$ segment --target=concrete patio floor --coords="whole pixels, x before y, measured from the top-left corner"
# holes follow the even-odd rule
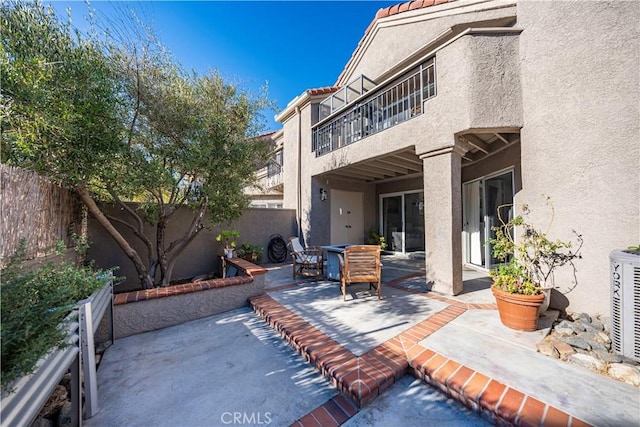
[[[343,302],[337,282],[310,279],[292,280],[290,265],[268,269],[266,294],[251,301],[255,312],[267,320],[270,327],[247,308],[120,340],[106,351],[98,372],[100,412],[85,424],[91,426],[136,425],[288,425],[415,426],[432,425],[482,425],[489,421],[503,420],[522,425],[638,425],[640,421],[640,389],[536,353],[535,344],[548,332],[543,328],[531,333],[513,331],[501,325],[489,287],[491,281],[476,271],[464,271],[466,293],[454,298],[428,292],[424,277],[424,260],[385,256],[383,274],[383,300],[379,301],[365,285],[349,286],[349,299]]]

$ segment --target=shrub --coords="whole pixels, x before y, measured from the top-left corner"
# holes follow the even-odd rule
[[[28,269],[22,264],[26,245],[23,241],[21,247],[11,259],[6,267],[0,271],[1,279],[0,325],[1,343],[1,388],[8,391],[12,382],[18,378],[34,371],[37,361],[53,349],[66,347],[66,333],[63,323],[65,318],[77,303],[105,285],[111,278],[110,271],[95,271],[89,267],[77,267],[69,262],[47,263],[34,269]]]

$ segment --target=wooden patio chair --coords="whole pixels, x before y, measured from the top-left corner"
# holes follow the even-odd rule
[[[354,283],[369,283],[371,289],[375,286],[378,299],[381,299],[381,271],[382,265],[380,261],[381,251],[379,245],[353,245],[345,248],[344,257],[338,254],[340,265],[341,288],[343,296],[343,300],[346,300],[346,285]]]
[[[304,248],[300,242],[298,237],[291,237],[289,240],[288,246],[293,259],[293,278],[295,279],[297,275],[311,276],[315,277],[323,275],[323,253],[322,249],[315,247]]]

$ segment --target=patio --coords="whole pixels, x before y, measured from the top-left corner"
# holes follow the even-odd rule
[[[465,271],[465,287],[473,290],[453,298],[427,292],[423,270],[425,260],[385,256],[383,275],[383,301],[378,301],[365,284],[348,287],[352,299],[343,302],[337,282],[311,279],[292,281],[290,265],[268,269],[266,294],[251,299],[253,308],[271,327],[246,308],[117,341],[105,354],[99,370],[100,413],[85,423],[90,426],[123,425],[226,425],[230,424],[315,425],[424,425],[428,423],[464,425],[481,425],[499,418],[516,424],[593,425],[636,424],[640,410],[638,389],[578,367],[554,360],[537,353],[534,345],[547,333],[544,329],[531,333],[514,332],[500,325],[489,289],[490,281],[474,271]]]

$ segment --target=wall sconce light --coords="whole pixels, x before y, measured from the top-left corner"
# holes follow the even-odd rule
[[[320,188],[320,200],[322,201],[326,201],[328,197],[327,191],[323,188]]]

